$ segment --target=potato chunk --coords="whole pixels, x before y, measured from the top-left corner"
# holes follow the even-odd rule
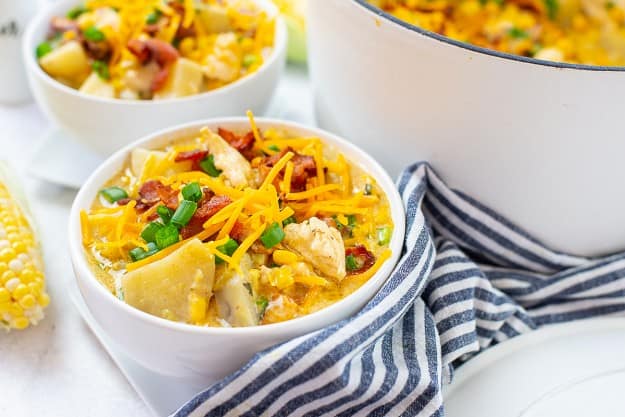
[[[90,67],[87,55],[78,41],[71,41],[44,55],[39,61],[41,67],[51,76],[60,78],[68,82],[76,85],[80,85],[90,72]]]
[[[181,97],[192,95],[199,93],[201,89],[203,81],[203,70],[200,65],[186,58],[178,58],[172,66],[168,77],[164,87],[154,94],[154,99],[163,99]]]
[[[200,322],[205,315],[208,302],[212,294],[215,267],[213,256],[200,240],[193,239],[164,258],[127,273],[122,279],[122,288],[125,302],[141,310],[154,315],[176,321],[192,323]],[[204,305],[204,314],[197,314],[197,305]]]
[[[202,4],[197,11],[199,21],[207,33],[220,33],[232,30],[229,16],[226,8],[220,5]]]
[[[214,155],[214,163],[217,168],[221,170],[225,178],[229,181],[232,186],[236,187],[247,186],[250,182],[252,175],[251,165],[241,154],[218,135],[206,129],[202,131],[203,136],[207,143],[210,153]]]
[[[299,224],[293,222],[284,228],[285,236],[283,244],[298,253],[318,271],[323,275],[338,281],[342,280],[346,276],[345,261],[345,252],[344,243],[340,233],[337,229],[330,227],[323,221],[315,217],[312,217],[306,221]]]
[[[90,76],[84,81],[79,90],[84,93],[101,97],[108,98],[115,98],[115,90],[113,86],[109,83],[104,80],[96,73],[92,72]]]
[[[225,267],[219,272],[223,275],[218,280],[223,283],[219,289],[215,291],[215,296],[218,312],[220,317],[228,322],[232,327],[241,327],[258,325],[259,317],[253,295],[252,285],[249,279],[249,271],[251,267],[251,260],[248,254],[242,258],[241,265],[241,274]]]

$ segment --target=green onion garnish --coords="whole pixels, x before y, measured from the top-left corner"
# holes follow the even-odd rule
[[[195,212],[197,208],[197,203],[193,201],[187,200],[183,200],[178,207],[171,218],[171,224],[179,228],[185,226],[190,220]]]
[[[554,20],[557,15],[557,14],[559,7],[558,0],[544,0],[544,4],[547,10],[548,17],[552,20]]]
[[[151,222],[142,231],[140,236],[147,242],[155,242],[156,238],[156,232],[165,226],[161,223],[155,222]]]
[[[138,247],[133,249],[129,251],[129,255],[131,259],[135,262],[146,258],[154,254],[159,250],[156,244],[152,242],[147,244],[148,251],[143,249],[144,248]]]
[[[217,247],[218,251],[228,256],[232,256],[232,255],[236,250],[239,246],[238,242],[234,239],[230,238],[225,244]],[[215,259],[215,263],[217,264],[221,264],[225,262],[224,260],[217,255]]]
[[[89,27],[83,31],[83,34],[86,39],[90,41],[97,42],[103,41],[107,38],[106,37],[104,33],[94,26]]]
[[[156,211],[158,215],[162,220],[164,224],[168,224],[169,223],[174,212],[175,211],[163,205],[161,205],[157,207]]]
[[[153,24],[157,23],[162,13],[159,11],[161,10],[155,10],[149,14],[148,15],[146,18],[146,23],[149,24]]]
[[[345,260],[346,262],[346,269],[350,271],[352,271],[356,270],[360,268],[359,264],[355,256],[351,255],[346,256]]]
[[[36,55],[38,59],[41,58],[53,50],[53,49],[52,45],[48,42],[44,41],[37,46],[36,51]]]
[[[179,235],[178,228],[172,224],[169,224],[159,229],[155,234],[155,239],[158,249],[163,249],[176,243],[179,241]]]
[[[356,216],[352,214],[349,215],[347,215],[348,225],[348,226],[352,228],[356,226],[356,221],[357,223]]]
[[[378,244],[381,246],[387,245],[390,241],[391,237],[391,229],[389,226],[385,226],[377,229],[377,236]]]
[[[255,54],[247,54],[245,55],[244,56],[242,62],[243,67],[247,68],[253,65],[257,62],[258,58]]]
[[[281,242],[285,236],[284,232],[279,223],[274,222],[264,231],[260,237],[261,241],[266,248],[271,248]]]
[[[68,11],[66,15],[68,18],[73,20],[80,16],[82,14],[88,11],[85,7],[81,6],[76,6]]]
[[[272,144],[268,146],[268,150],[269,149],[276,152],[280,152],[280,148],[276,145],[274,144]]]
[[[508,34],[511,38],[516,39],[524,39],[528,37],[529,37],[529,35],[526,31],[516,27],[511,27],[513,28],[509,29]]]
[[[197,202],[202,198],[203,194],[199,184],[200,183],[194,182],[188,184],[182,188],[182,194],[184,199],[192,201]]]
[[[298,222],[297,221],[294,215],[293,215],[289,217],[282,222],[283,227],[285,227],[289,224],[294,223]]]
[[[262,319],[268,306],[269,302],[267,298],[263,296],[260,296],[256,301],[256,303],[259,315]]]
[[[371,195],[372,193],[372,185],[370,184],[365,184],[364,189],[364,195]]]
[[[221,173],[222,171],[217,168],[214,163],[214,155],[210,154],[206,158],[202,160],[199,164],[202,170],[208,174],[213,177],[218,177]]]
[[[111,79],[110,78],[110,74],[108,65],[106,62],[98,60],[94,60],[92,64],[92,68],[95,73],[101,78],[105,80]]]
[[[105,188],[100,190],[100,194],[109,202],[112,203],[116,202],[122,199],[128,198],[128,194],[125,190],[121,188],[116,186]]]

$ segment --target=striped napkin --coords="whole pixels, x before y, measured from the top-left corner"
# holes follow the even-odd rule
[[[469,197],[447,187],[427,163],[418,163],[405,170],[398,182],[407,217],[404,253],[388,281],[374,298],[355,316],[323,329],[278,345],[258,354],[240,370],[200,393],[176,412],[174,416],[375,416],[444,416],[441,385],[450,381],[454,366],[490,346],[544,325],[604,315],[622,314],[625,309],[625,253],[599,259],[588,259],[551,251],[508,221]]]

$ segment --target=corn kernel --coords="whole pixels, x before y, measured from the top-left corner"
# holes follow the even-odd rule
[[[0,251],[0,261],[7,262],[8,262],[13,259],[16,255],[15,251],[11,248],[6,248],[1,250]]]
[[[50,299],[49,295],[46,293],[41,293],[43,294],[39,295],[38,300],[37,300],[40,306],[43,308],[47,307],[49,305]]]
[[[24,317],[18,317],[13,319],[11,325],[16,329],[20,330],[24,329],[29,326],[29,322],[28,318]]]
[[[0,303],[5,303],[11,300],[11,293],[5,288],[0,287]]]
[[[37,302],[37,301],[34,296],[30,294],[26,294],[26,295],[20,298],[19,303],[24,309],[29,309],[35,306]]]
[[[191,295],[190,306],[190,321],[197,324],[202,323],[205,319],[206,315],[207,303],[205,298],[195,295]]]
[[[273,259],[276,264],[281,265],[286,265],[294,263],[298,261],[298,256],[294,253],[290,251],[286,250],[275,250],[273,254]]]
[[[22,283],[19,283],[12,292],[12,295],[14,299],[18,300],[25,296],[25,295],[29,293],[29,291],[28,286]],[[19,281],[18,277],[15,279]]]

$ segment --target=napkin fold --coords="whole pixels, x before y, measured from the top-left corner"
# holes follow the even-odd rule
[[[450,381],[454,367],[486,348],[544,325],[599,316],[623,314],[625,307],[625,253],[594,259],[573,256],[550,250],[510,222],[468,196],[448,188],[427,163],[420,162],[407,168],[397,182],[406,212],[406,236],[402,256],[391,276],[376,296],[356,315],[331,326],[286,342],[259,353],[237,372],[206,389],[174,413],[174,417],[199,416],[322,416],[444,416],[442,384]]]

